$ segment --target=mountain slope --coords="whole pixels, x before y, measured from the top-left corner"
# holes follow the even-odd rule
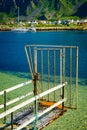
[[[77,11],[74,15],[81,17],[81,18],[86,17],[87,17],[87,2],[86,2],[81,6],[79,7]]]
[[[63,16],[67,16],[76,15],[80,17],[81,14],[81,17],[86,17],[85,11],[84,8],[87,9],[87,0],[0,0],[0,12],[4,12],[13,17],[13,16],[17,16],[17,11],[19,6],[20,11],[20,15],[25,16],[26,16],[31,19],[37,18],[46,19],[55,19]],[[81,13],[82,12],[84,13]]]

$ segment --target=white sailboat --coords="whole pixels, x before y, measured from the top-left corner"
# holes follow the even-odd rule
[[[18,9],[18,27],[12,29],[13,32],[26,32],[30,29],[28,29],[24,27],[20,27],[19,24],[19,6]]]
[[[28,31],[35,32],[36,32],[36,29],[32,24]]]
[[[29,30],[27,28],[19,27],[17,28],[12,29],[12,31],[17,32],[27,32]]]

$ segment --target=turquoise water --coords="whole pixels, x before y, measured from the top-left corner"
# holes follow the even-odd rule
[[[87,31],[55,31],[51,32],[38,32],[34,33],[30,32],[23,33],[5,32],[0,32],[0,71],[7,71],[26,72],[28,71],[28,67],[26,58],[24,50],[24,46],[27,44],[36,44],[57,45],[64,45],[70,46],[74,45],[79,47],[79,77],[83,78],[87,78]]]

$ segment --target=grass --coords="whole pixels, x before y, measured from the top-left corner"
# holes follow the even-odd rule
[[[82,83],[86,80],[80,79],[79,82],[80,83],[79,88],[78,95],[79,93],[78,97],[79,101],[78,105],[78,109],[76,110],[67,109],[67,112],[64,113],[64,115],[57,119],[52,123],[43,129],[46,130],[87,130],[87,85]],[[14,73],[4,72],[0,72],[0,91],[9,87],[11,87],[20,83],[27,81],[28,77],[28,74],[20,73]],[[25,92],[28,92],[26,91],[28,90],[24,88],[24,90],[22,90],[23,93],[25,89]],[[12,94],[17,96],[17,90],[15,93]],[[29,87],[29,86],[25,88],[31,89]],[[12,95],[9,96],[12,97]],[[1,104],[1,99],[0,102]],[[19,95],[19,92],[18,93]],[[21,92],[20,93],[21,95]]]
[[[75,110],[68,109],[66,113],[62,116],[56,120],[51,124],[45,128],[43,129],[46,130],[87,130],[87,88],[86,84],[85,86],[81,86],[80,84],[79,89],[79,93],[78,97],[79,99],[78,108],[79,109]]]
[[[27,76],[27,74],[24,75],[24,73],[11,73],[7,72],[3,73],[5,72],[0,72],[0,91],[2,91],[6,89],[14,86],[21,83],[28,81],[29,79]],[[22,96],[25,95],[30,92],[33,91],[33,88],[31,84],[27,85],[26,85],[20,88],[6,94],[6,101],[8,102],[14,99]],[[33,95],[29,95],[31,96],[26,97],[23,99],[22,99],[16,103],[14,103],[11,105],[6,108],[8,109],[15,106],[16,105],[17,105],[26,100]],[[3,104],[4,100],[3,102],[3,95],[1,95],[0,98],[0,104]],[[3,112],[3,109],[0,109],[0,113]],[[4,121],[2,120],[0,122],[1,123]]]
[[[6,88],[11,87],[18,84],[26,81],[26,78],[20,78],[19,75],[18,77],[16,73],[14,74],[7,72],[3,73],[5,72],[0,72],[0,91],[6,89]],[[20,75],[22,75],[21,72]],[[16,76],[15,77],[15,75],[16,75]]]

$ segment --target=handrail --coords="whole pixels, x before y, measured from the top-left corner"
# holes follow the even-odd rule
[[[12,87],[4,90],[0,92],[0,95],[3,95],[6,90],[6,93],[10,92],[16,89],[23,87],[25,85],[32,83],[32,80],[27,81],[25,82]]]
[[[40,94],[39,94],[36,96],[27,100],[24,102],[23,102],[20,104],[16,106],[11,108],[12,109],[9,109],[6,111],[0,114],[0,119],[1,119],[6,116],[19,109],[25,106],[26,105],[27,105],[40,98],[52,92],[54,92],[54,91],[63,87],[68,83],[66,82],[64,83],[59,85],[44,92]]]
[[[18,101],[27,97],[28,97],[28,96],[33,94],[33,92],[30,92],[26,94],[21,96],[9,101],[9,102],[6,103],[6,106],[8,106]],[[4,108],[4,104],[1,104],[0,106],[0,110],[2,108]]]

